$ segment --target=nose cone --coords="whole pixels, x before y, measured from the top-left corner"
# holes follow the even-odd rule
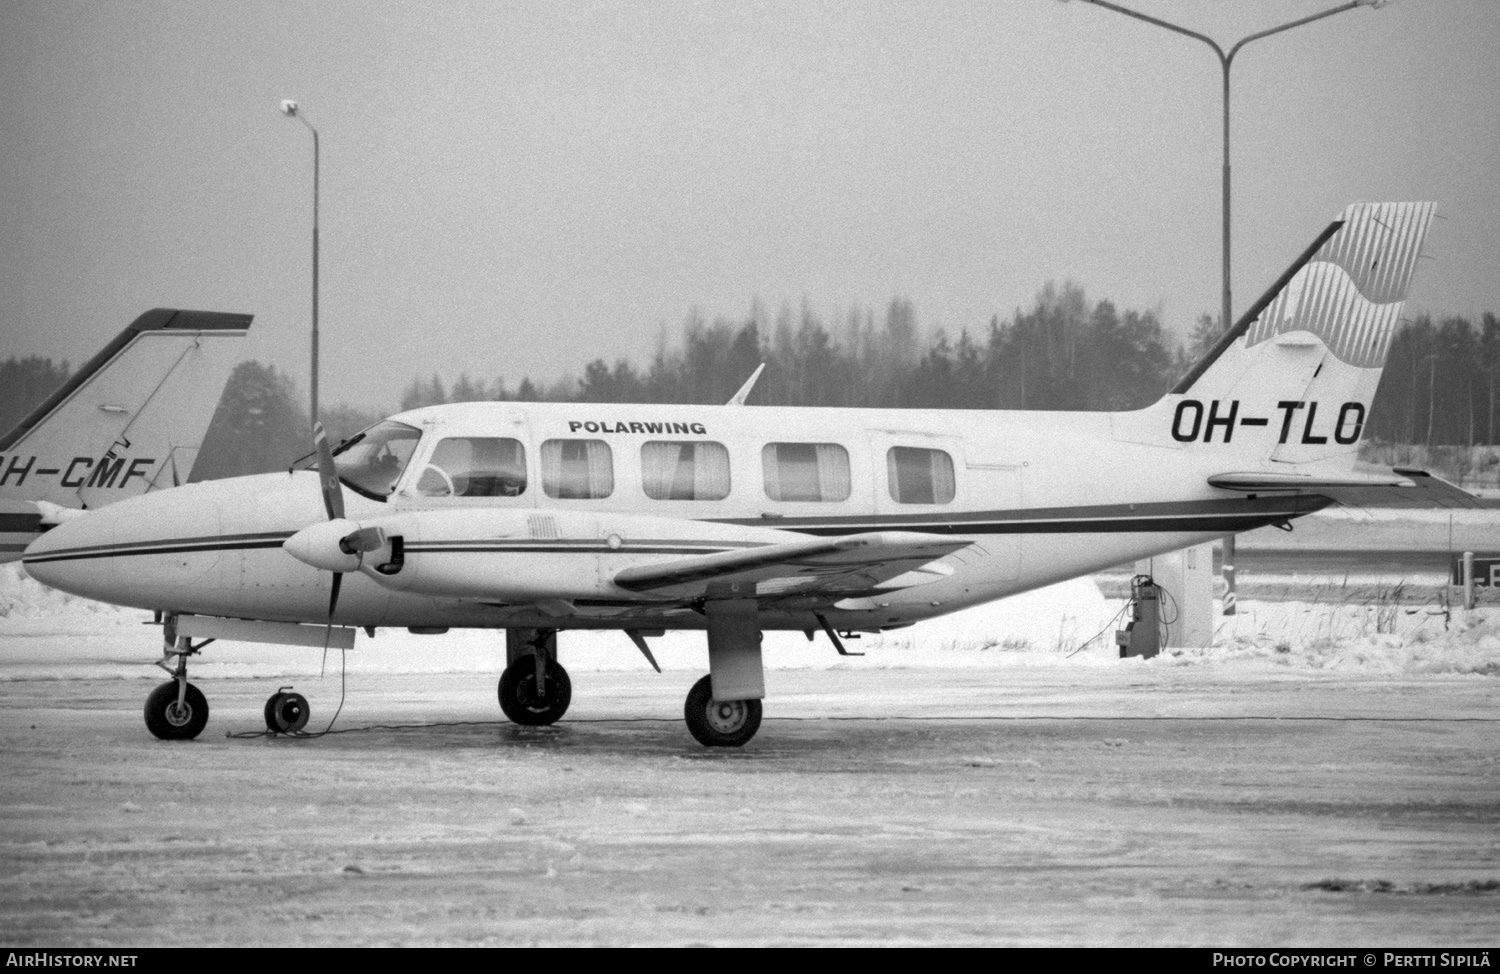
[[[102,516],[103,512],[91,512],[78,517],[71,518],[45,532],[28,546],[21,557],[27,574],[46,585],[72,594],[95,598],[94,590],[102,567],[96,554],[111,549],[114,538],[114,519]]]
[[[216,584],[224,487],[219,484],[199,484],[142,495],[112,504],[57,525],[31,544],[22,557],[26,572],[44,584],[77,595],[109,603],[152,609],[175,609],[179,599],[202,587]]]

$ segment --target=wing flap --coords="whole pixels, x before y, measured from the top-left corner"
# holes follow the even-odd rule
[[[1442,479],[1420,470],[1395,467],[1390,474],[1350,474],[1328,477],[1296,473],[1260,472],[1233,472],[1210,476],[1207,481],[1211,486],[1235,491],[1310,494],[1320,495],[1347,506],[1367,508],[1429,508],[1474,509],[1482,506],[1479,498]]]
[[[952,573],[951,567],[929,564],[968,545],[969,541],[943,536],[904,532],[872,532],[835,538],[819,538],[684,558],[668,562],[625,569],[614,576],[615,584],[629,591],[674,597],[706,597],[750,594],[766,597],[821,593],[843,597],[850,593],[890,588],[888,584],[899,579],[904,587],[936,580]]]

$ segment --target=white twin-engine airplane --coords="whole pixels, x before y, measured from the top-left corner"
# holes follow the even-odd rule
[[[160,738],[192,738],[208,721],[206,698],[186,680],[187,659],[213,637],[348,647],[357,627],[504,628],[509,662],[499,682],[500,706],[518,724],[546,725],[564,716],[572,686],[556,655],[556,632],[567,629],[622,629],[654,666],[645,638],[670,629],[706,629],[710,672],[688,694],[684,712],[691,735],[708,746],[743,746],[759,728],[764,685],[759,634],[764,630],[824,631],[841,653],[838,633],[890,629],[1229,533],[1287,522],[1331,504],[1474,506],[1473,497],[1420,471],[1355,472],[1355,453],[1434,207],[1423,202],[1349,206],[1172,391],[1150,408],[1119,413],[773,408],[728,406],[616,405],[492,402],[435,406],[398,414],[331,449],[321,436],[308,469],[185,486],[141,496],[59,524],[25,551],[26,571],[56,589],[161,613],[169,680],[148,697],[145,723]],[[280,692],[266,703],[267,728],[295,732],[308,720],[304,698]]]

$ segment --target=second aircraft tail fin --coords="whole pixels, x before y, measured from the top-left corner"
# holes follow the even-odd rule
[[[228,376],[239,357],[239,342],[251,325],[251,315],[156,308],[140,316],[0,440],[0,497],[18,501],[45,501],[65,507],[96,507],[153,489],[186,482]]]

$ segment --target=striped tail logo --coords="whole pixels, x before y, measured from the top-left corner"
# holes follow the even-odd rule
[[[1296,331],[1312,332],[1340,361],[1359,368],[1380,368],[1384,363],[1434,209],[1434,203],[1402,203],[1352,204],[1341,216],[1342,225],[1280,291],[1246,332],[1246,347],[1252,347],[1275,336]]]

